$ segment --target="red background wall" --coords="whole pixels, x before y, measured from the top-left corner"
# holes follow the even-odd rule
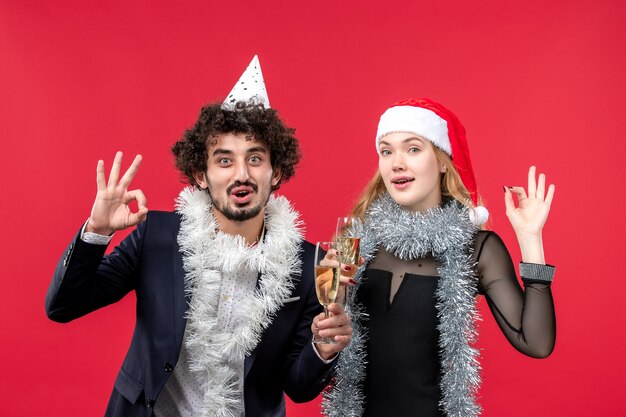
[[[117,370],[129,343],[133,322],[134,297],[65,326],[46,320],[42,303],[57,258],[89,213],[95,191],[95,164],[102,157],[109,165],[116,150],[144,154],[144,163],[134,183],[145,191],[151,209],[171,209],[180,186],[168,148],[195,119],[201,104],[224,98],[253,55],[259,53],[272,104],[298,132],[305,156],[296,178],[281,189],[298,207],[307,225],[307,238],[313,241],[331,236],[336,216],[345,213],[376,166],[373,137],[379,114],[395,100],[417,95],[431,96],[456,111],[468,130],[479,187],[491,211],[494,229],[503,236],[517,262],[520,255],[503,210],[502,185],[523,184],[527,166],[535,162],[557,186],[556,198],[545,233],[547,260],[559,266],[554,289],[558,319],[558,338],[555,353],[545,361],[526,358],[507,345],[487,310],[480,325],[484,380],[481,396],[486,416],[626,416],[622,387],[625,373],[622,248],[624,232],[624,142],[620,129],[626,95],[625,3],[621,1],[448,1],[321,1],[296,4],[288,1],[238,2],[162,2],[142,0],[129,2],[81,1],[48,2],[0,0],[0,96],[2,263],[0,298],[1,343],[0,412],[1,416],[101,416]],[[288,407],[290,416],[318,416],[318,403]]]

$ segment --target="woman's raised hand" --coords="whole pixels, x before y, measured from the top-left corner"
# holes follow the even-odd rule
[[[145,220],[148,212],[146,197],[141,190],[135,190],[127,191],[130,184],[137,172],[142,159],[141,155],[137,155],[131,165],[119,180],[123,152],[117,152],[111,170],[108,181],[105,180],[104,162],[99,160],[97,166],[97,195],[85,231],[97,233],[103,235],[109,235],[116,231],[133,226]],[[128,204],[136,200],[138,204],[138,211],[133,213]]]
[[[535,166],[531,166],[528,173],[528,195],[523,187],[505,187],[505,197],[506,213],[512,226],[515,231],[516,235],[540,236],[548,215],[555,191],[555,186],[551,183],[546,191],[546,181],[545,176],[542,172],[537,179]],[[518,205],[516,208],[513,198],[513,194],[516,194],[518,199]]]

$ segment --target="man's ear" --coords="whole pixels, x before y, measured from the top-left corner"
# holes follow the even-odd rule
[[[196,171],[193,176],[195,180],[199,187],[203,189],[207,189],[208,188],[208,184],[205,173],[201,171]]]
[[[276,168],[277,169],[274,169],[271,182],[272,187],[277,187],[275,186],[279,183],[282,176],[282,172],[280,169]]]

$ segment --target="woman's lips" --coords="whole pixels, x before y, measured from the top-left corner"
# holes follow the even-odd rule
[[[414,180],[414,178],[404,177],[399,177],[391,179],[391,182],[396,189],[401,190],[408,188]]]

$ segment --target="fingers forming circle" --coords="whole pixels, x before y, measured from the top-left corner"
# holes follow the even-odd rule
[[[147,200],[142,190],[138,189],[135,190],[127,191],[124,201],[125,204],[127,204],[134,200],[136,200],[139,208],[145,207],[147,204]]]
[[[523,187],[513,186],[515,187],[509,187],[509,190],[513,193],[517,195],[519,201],[521,201],[527,198],[528,198],[526,191]]]

